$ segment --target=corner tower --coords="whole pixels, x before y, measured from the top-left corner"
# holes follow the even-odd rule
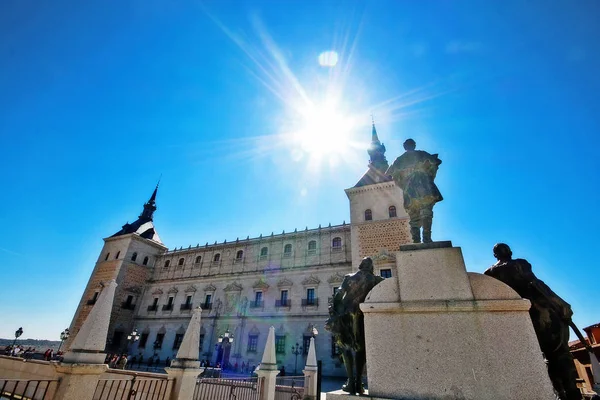
[[[143,286],[150,276],[156,257],[167,250],[156,233],[153,221],[153,215],[156,210],[157,185],[150,198],[144,205],[141,213],[135,222],[126,224],[117,232],[111,236],[104,239],[104,245],[102,249],[74,316],[70,328],[71,335],[66,344],[67,349],[85,320],[104,286],[105,282],[115,279],[118,285],[115,294],[107,339],[106,351],[119,351],[127,345],[126,338],[133,328],[133,316],[141,300]]]
[[[381,273],[381,270],[388,269],[392,270],[395,262],[395,253],[401,244],[411,243],[409,224],[409,218],[403,206],[403,192],[395,183],[392,178],[385,173],[388,167],[388,163],[385,157],[385,147],[379,140],[376,129],[373,122],[371,143],[367,151],[370,158],[368,169],[354,186],[345,190],[350,202],[352,257],[353,270],[357,269],[361,259],[368,256],[373,258],[375,265],[376,273]]]

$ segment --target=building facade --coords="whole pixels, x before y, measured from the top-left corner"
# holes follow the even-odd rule
[[[388,166],[384,148],[373,125],[368,170],[353,187],[346,190],[350,205],[350,223],[281,233],[214,244],[169,250],[157,235],[153,223],[153,214],[156,209],[156,188],[138,219],[107,238],[76,312],[70,328],[74,334],[78,331],[106,281],[116,279],[118,285],[113,306],[106,348],[107,352],[120,351],[149,358],[154,356],[173,359],[182,340],[193,309],[199,306],[203,308],[199,358],[212,364],[256,366],[260,361],[270,325],[276,328],[277,362],[290,373],[299,373],[304,365],[310,339],[314,334],[318,359],[322,359],[324,375],[345,375],[331,336],[324,328],[328,313],[328,304],[346,274],[356,270],[363,257],[370,256],[375,260],[375,273],[385,277],[391,276],[395,262],[394,253],[401,244],[410,242],[408,217],[402,206],[402,192],[385,173]],[[128,342],[127,336],[135,327],[140,335],[139,341]]]

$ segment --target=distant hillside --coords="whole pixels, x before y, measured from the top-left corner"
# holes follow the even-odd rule
[[[26,348],[29,347],[34,347],[38,351],[44,351],[49,348],[51,348],[55,351],[57,350],[60,344],[60,341],[43,340],[31,339],[17,339],[17,345],[20,345]],[[11,346],[14,340],[15,339],[4,339],[0,338],[0,347]]]

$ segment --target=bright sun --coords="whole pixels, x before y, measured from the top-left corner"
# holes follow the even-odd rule
[[[324,103],[326,104],[312,105],[300,112],[299,128],[294,134],[294,142],[305,152],[312,157],[319,158],[330,155],[342,155],[348,151],[351,138],[351,133],[355,124],[352,118],[336,109],[335,105]]]

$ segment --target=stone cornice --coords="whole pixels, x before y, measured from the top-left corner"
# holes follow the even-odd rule
[[[387,181],[389,182],[384,182],[375,184],[345,189],[345,191],[347,195],[357,193],[387,189],[397,187],[394,181]]]

